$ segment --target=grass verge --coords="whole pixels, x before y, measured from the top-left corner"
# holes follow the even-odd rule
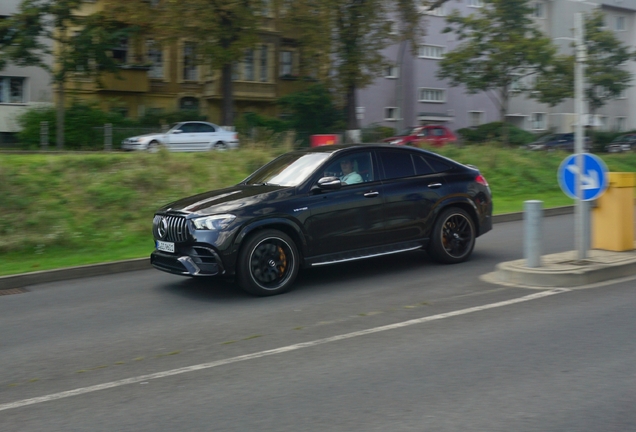
[[[287,150],[284,146],[274,147],[251,145],[236,151],[191,154],[162,152],[157,154],[123,153],[97,154],[34,154],[26,155],[4,154],[0,159],[0,275],[5,275],[150,256],[153,246],[151,223],[154,211],[163,204],[185,196],[235,184],[264,163]],[[490,145],[472,145],[460,148],[450,147],[434,150],[439,153],[461,162],[478,166],[489,182],[493,193],[496,214],[522,211],[524,200],[541,199],[547,208],[574,204],[561,192],[555,174],[566,153],[539,153]],[[636,172],[636,154],[601,155],[612,172]]]

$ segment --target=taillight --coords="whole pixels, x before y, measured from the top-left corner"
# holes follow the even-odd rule
[[[477,183],[485,186],[488,187],[489,185],[487,181],[483,175],[479,173],[475,179],[475,180]]]

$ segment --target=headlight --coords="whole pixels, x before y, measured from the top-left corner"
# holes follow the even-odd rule
[[[192,222],[196,230],[217,230],[225,228],[237,217],[231,214],[223,214],[221,215],[215,215],[203,217],[192,219]]]
[[[137,138],[128,138],[126,141],[130,143],[135,143],[139,142],[139,139]]]
[[[401,143],[403,141],[400,139],[396,140],[394,140],[389,143],[392,145],[397,145]]]

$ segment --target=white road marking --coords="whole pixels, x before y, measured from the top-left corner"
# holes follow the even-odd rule
[[[18,401],[0,405],[0,411],[12,409],[94,392],[136,383],[144,383],[148,381],[211,368],[233,363],[279,354],[370,334],[406,327],[427,322],[439,320],[486,310],[534,300],[571,291],[565,288],[558,288],[500,302],[483,305],[425,317],[349,333],[254,353],[230,358],[157,373],[139,376],[81,388]]]

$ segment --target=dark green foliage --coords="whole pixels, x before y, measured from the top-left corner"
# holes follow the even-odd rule
[[[366,128],[362,129],[362,142],[380,142],[384,139],[395,135],[396,132],[394,128],[378,125],[374,125]]]
[[[277,133],[289,130],[291,128],[289,122],[284,120],[265,116],[252,112],[246,112],[236,121],[236,130],[240,133],[247,135],[251,135],[251,131],[255,128],[261,128]]]
[[[80,103],[76,103],[67,109],[65,124],[65,145],[67,149],[81,150],[93,149],[102,150],[104,145],[103,130],[103,126],[110,123],[115,127],[135,126],[133,122],[116,113],[102,111],[92,105]],[[20,141],[20,146],[24,149],[38,149],[40,145],[40,125],[42,121],[47,121],[49,130],[49,147],[56,147],[56,113],[54,108],[35,108],[27,111],[18,118],[18,123],[21,127],[18,137]],[[113,140],[114,148],[117,148],[115,140]]]
[[[457,132],[466,143],[480,143],[490,141],[501,141],[502,137],[502,132],[503,122],[490,122],[474,128],[463,128],[458,130]],[[513,145],[524,145],[530,143],[535,139],[535,135],[529,132],[509,124],[506,124],[509,136],[509,143]]]
[[[332,95],[324,85],[320,84],[316,84],[303,91],[289,94],[280,98],[277,102],[280,107],[289,115],[289,124],[291,128],[304,133],[313,134],[327,133],[339,130],[344,129],[344,122],[343,113],[335,106]]]
[[[175,123],[186,121],[207,121],[207,117],[201,114],[196,110],[179,110],[179,111],[163,113],[148,113],[139,120],[139,126],[159,128],[163,125],[171,125]]]

